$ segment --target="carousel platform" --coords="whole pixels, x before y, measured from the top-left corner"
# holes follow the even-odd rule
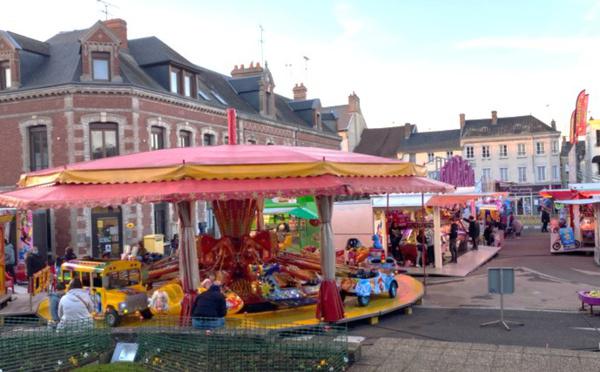
[[[480,245],[477,250],[470,250],[459,256],[457,263],[450,263],[444,264],[442,268],[427,267],[426,272],[428,276],[459,277],[465,277],[490,260],[500,251],[501,247],[484,246]],[[407,267],[406,269],[408,274],[415,276],[424,276],[423,267]]]
[[[342,324],[364,319],[371,319],[371,321],[376,323],[379,316],[395,311],[408,308],[420,301],[424,294],[424,289],[421,282],[407,275],[397,275],[396,279],[398,283],[398,295],[392,299],[384,295],[378,296],[373,296],[368,306],[363,307],[359,307],[356,297],[347,297],[344,303],[345,309],[345,318],[336,323]],[[315,317],[316,311],[316,305],[310,305],[295,308],[273,311],[255,313],[237,314],[226,317],[238,320],[247,320],[267,327],[278,328],[290,328],[320,324]]]

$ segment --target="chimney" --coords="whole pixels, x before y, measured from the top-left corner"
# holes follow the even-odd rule
[[[459,114],[460,126],[461,131],[464,127],[465,123],[465,115],[464,113],[461,113]]]
[[[348,102],[349,112],[360,112],[360,98],[355,94],[357,93],[353,92],[352,93],[348,98]]]
[[[302,83],[298,84],[295,84],[294,88],[293,89],[293,97],[294,101],[299,101],[306,100],[307,98],[307,89]]]
[[[552,129],[555,130],[556,130],[556,123],[554,119],[552,119],[550,124],[551,124]]]
[[[127,24],[125,20],[117,18],[118,19],[112,19],[104,21],[103,20],[103,24],[114,33],[121,42],[121,48],[128,49],[127,28]]]
[[[407,140],[410,138],[412,132],[412,128],[413,126],[409,123],[405,123],[404,128],[404,139]]]
[[[231,72],[231,76],[236,78],[239,77],[243,77],[254,76],[262,74],[264,70],[258,61],[255,65],[254,62],[251,62],[249,67],[245,67],[243,64],[238,67],[238,65],[235,65],[233,70]]]
[[[496,125],[498,120],[497,117],[497,112],[498,111],[494,110],[492,111],[491,112],[491,123],[492,125]]]

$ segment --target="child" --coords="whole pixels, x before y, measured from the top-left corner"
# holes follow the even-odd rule
[[[58,314],[58,309],[60,300],[65,293],[66,285],[61,281],[56,284],[56,291],[49,293],[49,304],[52,320],[57,323],[61,320]]]

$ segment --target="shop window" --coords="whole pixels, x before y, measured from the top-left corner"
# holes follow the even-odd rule
[[[189,131],[185,130],[181,130],[179,133],[178,142],[178,147],[191,147],[192,145],[192,133]]]
[[[0,61],[0,90],[11,88],[12,82],[11,70],[9,61]]]
[[[164,149],[165,148],[164,129],[164,128],[156,126],[152,126],[151,129],[151,139],[150,148],[151,150],[155,150]]]
[[[47,135],[47,128],[43,125],[29,127],[29,165],[30,171],[34,171],[48,168],[49,164],[49,159]]]
[[[92,80],[109,81],[110,79],[110,53],[104,52],[92,52]]]
[[[118,126],[114,123],[92,123],[90,126],[90,143],[91,159],[97,159],[119,155],[118,146],[118,137],[117,132]]]
[[[205,133],[203,136],[203,145],[206,146],[211,146],[216,144],[216,138],[214,134],[209,133]]]

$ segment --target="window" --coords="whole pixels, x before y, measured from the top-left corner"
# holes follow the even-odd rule
[[[558,140],[553,140],[551,144],[552,148],[552,152],[553,154],[557,154],[559,151]]]
[[[508,168],[500,168],[500,180],[505,182],[508,181]]]
[[[3,90],[11,87],[12,83],[12,79],[10,65],[9,61],[0,61],[0,90]]]
[[[600,130],[596,130],[596,146],[599,147],[600,147]]]
[[[223,140],[223,144],[229,144],[229,137],[228,135],[224,135]]]
[[[453,151],[447,151],[446,154],[446,158],[449,159],[453,157]]]
[[[191,147],[192,145],[192,133],[189,131],[185,130],[181,130],[179,133],[178,142],[178,147]]]
[[[90,134],[91,158],[96,159],[114,156],[119,154],[118,147],[117,124],[111,123],[92,123],[90,126]]]
[[[506,157],[508,156],[508,152],[507,145],[505,144],[501,144],[499,147],[499,156],[502,157]]]
[[[216,92],[212,90],[211,89],[211,93],[221,104],[226,105],[227,105],[227,102]]]
[[[216,144],[215,141],[215,136],[214,134],[206,133],[203,136],[203,145],[206,146],[211,146]]]
[[[536,154],[539,155],[543,155],[545,151],[544,150],[544,143],[542,142],[536,142]]]
[[[198,96],[207,101],[211,100],[210,99],[208,95],[201,90],[198,90]]]
[[[490,158],[490,152],[489,145],[486,145],[482,146],[482,158]]]
[[[254,139],[249,139],[247,140],[248,144],[254,145],[258,142]]]
[[[110,53],[102,52],[92,52],[92,80],[110,81]]]
[[[29,161],[30,171],[34,171],[48,168],[49,164],[49,160],[47,136],[47,130],[45,125],[41,125],[39,126],[29,127],[29,152],[30,150]]]
[[[275,145],[274,142],[273,142],[270,140],[268,140],[266,144],[267,145]]]
[[[183,85],[183,94],[188,97],[192,96],[191,95],[192,89],[192,77],[190,74],[186,73],[184,74]]]
[[[559,180],[560,178],[559,170],[559,166],[555,165],[553,165],[552,168],[552,179],[555,180]]]
[[[414,163],[416,162],[416,154],[414,153],[410,153],[409,156],[409,162]]]
[[[525,167],[518,167],[518,182],[522,183],[527,182],[527,175],[526,177],[527,172],[527,168]]]
[[[539,182],[542,182],[546,180],[546,177],[545,166],[538,166],[537,169],[537,178]]]
[[[471,159],[474,158],[474,150],[473,146],[467,146],[465,147],[466,157],[467,159]]]
[[[523,143],[519,143],[517,146],[517,155],[520,156],[524,156],[526,155],[526,151],[525,144]]]
[[[151,126],[151,138],[150,149],[153,150],[165,149],[164,136],[164,128],[155,126]]]
[[[167,230],[167,203],[158,203],[154,205],[154,234],[162,234],[166,236]]]
[[[427,154],[428,156],[428,162],[430,162],[434,161],[435,156],[434,153],[429,153]]]
[[[488,181],[491,180],[491,169],[489,168],[483,168],[482,171],[482,177],[484,181]]]
[[[181,70],[171,67],[170,70],[170,91],[177,94],[180,92],[179,85],[179,79],[181,71]]]

